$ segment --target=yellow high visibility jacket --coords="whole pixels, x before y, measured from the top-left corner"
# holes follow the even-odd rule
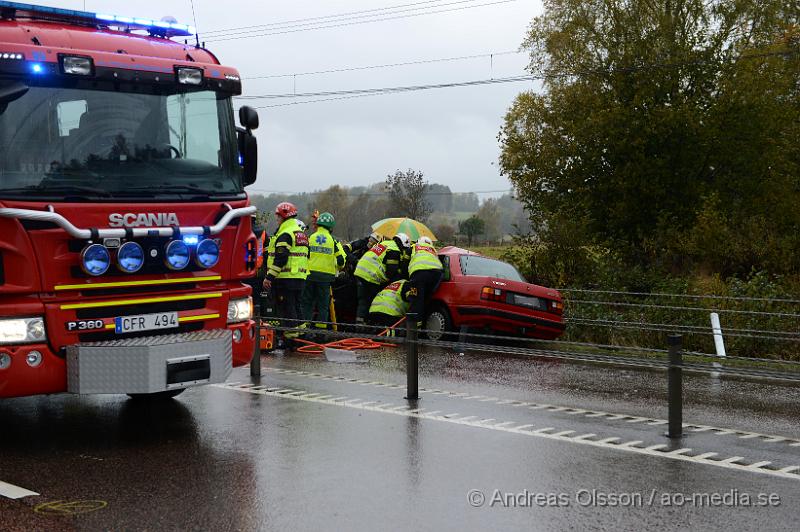
[[[309,269],[312,274],[323,274],[324,277],[329,277],[331,281],[336,276],[337,268],[336,243],[333,237],[327,228],[320,226],[309,238]]]
[[[400,280],[389,284],[375,297],[369,309],[369,313],[379,313],[399,318],[406,315],[410,307],[410,303],[405,298],[405,286],[408,280]]]
[[[409,274],[410,275],[417,271],[428,270],[442,270],[443,266],[434,247],[417,244],[413,244],[408,270]]]
[[[302,231],[295,218],[289,218],[283,221],[276,234],[271,240],[268,248],[269,252],[267,261],[268,267],[268,273],[279,279],[305,279],[308,274],[308,238]],[[274,264],[275,255],[279,248],[288,247],[289,256],[286,264],[281,268]]]
[[[386,240],[366,251],[359,261],[356,267],[355,276],[360,278],[370,283],[382,285],[390,281],[387,275],[387,257],[393,250],[396,256],[400,256],[400,250],[397,244],[392,240]],[[399,259],[388,259],[396,261],[399,267]]]

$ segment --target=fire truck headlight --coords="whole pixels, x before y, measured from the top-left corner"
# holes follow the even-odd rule
[[[229,324],[243,322],[252,319],[253,313],[253,305],[251,296],[246,298],[229,300],[227,315],[227,321]]]
[[[176,67],[176,73],[178,84],[195,85],[201,85],[203,80],[203,70],[196,68],[192,68]]]
[[[189,264],[191,253],[189,247],[181,240],[173,240],[166,246],[165,255],[165,262],[168,268],[172,270],[182,270]]]
[[[0,353],[0,370],[3,370],[8,368],[11,364],[11,356],[6,353]]]
[[[119,248],[117,255],[117,261],[119,269],[126,273],[134,273],[140,270],[144,263],[144,251],[141,245],[135,242],[127,242]]]
[[[111,263],[110,255],[107,248],[99,244],[90,244],[81,251],[81,267],[86,274],[96,276],[104,274],[108,269]]]
[[[11,344],[40,343],[46,341],[46,331],[43,317],[34,317],[32,318],[26,318],[4,319],[0,320],[0,344]]]
[[[219,245],[213,240],[209,239],[205,239],[198,244],[196,250],[195,260],[198,266],[208,269],[213,267],[218,263],[220,255]]]
[[[61,56],[61,69],[64,74],[73,75],[89,76],[94,72],[93,58],[80,56]]]

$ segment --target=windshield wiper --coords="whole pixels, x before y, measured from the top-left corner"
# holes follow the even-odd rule
[[[72,185],[30,185],[30,186],[14,188],[0,188],[0,194],[24,194],[34,192],[40,192],[56,194],[69,194],[78,193],[85,194],[89,196],[106,197],[111,197],[110,193],[101,189],[86,186]]]

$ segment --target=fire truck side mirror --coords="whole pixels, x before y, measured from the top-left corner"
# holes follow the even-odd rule
[[[251,131],[259,127],[259,118],[256,110],[248,106],[244,106],[239,109],[239,117],[240,123],[245,129],[238,129],[238,136],[239,152],[241,159],[241,163],[243,168],[242,181],[243,186],[248,186],[256,182],[257,174],[257,160],[258,156],[257,141]]]
[[[255,183],[257,175],[257,163],[258,156],[257,141],[254,135],[248,130],[239,130],[238,135],[239,152],[243,171],[242,176],[242,185],[245,187]]]
[[[248,106],[242,106],[239,110],[239,119],[242,126],[248,130],[256,130],[259,126],[259,119],[258,114],[256,110]]]

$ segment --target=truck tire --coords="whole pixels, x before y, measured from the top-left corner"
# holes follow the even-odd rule
[[[185,387],[180,389],[170,390],[148,394],[127,394],[132,400],[141,401],[161,401],[171,399],[177,396],[185,391]]]

